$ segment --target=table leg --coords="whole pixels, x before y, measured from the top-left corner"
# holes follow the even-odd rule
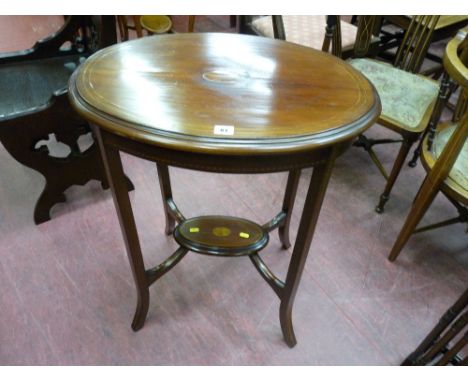
[[[132,325],[132,329],[136,331],[143,327],[149,307],[149,285],[145,273],[145,268],[133,213],[130,200],[128,194],[128,189],[119,151],[115,148],[105,144],[101,131],[97,127],[95,131],[99,144],[112,193],[115,206],[118,216],[133,276],[137,291],[137,306]]]
[[[165,214],[166,222],[165,232],[168,236],[173,232],[175,225],[175,219],[170,213],[168,205],[168,201],[172,201],[172,192],[170,178],[168,168],[168,166],[163,164],[156,163],[160,187],[163,201],[163,205]]]
[[[313,174],[311,179],[302,214],[296,240],[286,278],[284,289],[281,297],[280,310],[280,322],[284,338],[289,347],[295,346],[297,342],[295,336],[292,323],[292,310],[295,297],[311,243],[321,207],[325,194],[333,166],[336,155],[333,151],[327,161],[314,167]]]
[[[286,215],[286,217],[283,222],[280,226],[278,231],[279,237],[284,249],[291,247],[289,236],[289,230],[291,217],[296,195],[301,172],[300,170],[294,170],[289,172],[288,177],[286,189],[283,203],[282,210]]]

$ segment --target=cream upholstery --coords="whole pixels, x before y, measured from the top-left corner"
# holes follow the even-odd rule
[[[468,191],[468,139],[464,145],[449,175],[449,177],[463,188]],[[455,124],[446,128],[441,131],[438,131],[434,139],[433,148],[433,152],[436,159],[439,157],[451,136],[453,132],[457,126]]]
[[[386,117],[398,122],[401,126],[409,130],[417,130],[425,128],[425,126],[420,126],[422,120],[428,109],[437,97],[439,89],[439,85],[435,82],[422,76],[410,73],[396,68],[388,64],[378,61],[370,59],[353,59],[348,61],[355,68],[365,75],[372,83],[376,88],[382,103],[382,116]]]
[[[290,15],[283,15],[283,22],[287,41],[321,50],[325,36],[326,16],[320,15],[300,15],[296,16]],[[343,50],[351,49],[354,45],[357,32],[357,27],[347,22],[341,21],[341,28],[342,44]],[[260,35],[273,38],[273,26],[271,16],[266,16],[255,19],[251,24],[256,31]]]

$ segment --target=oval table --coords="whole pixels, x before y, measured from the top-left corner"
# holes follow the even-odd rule
[[[285,341],[292,348],[296,343],[291,317],[293,305],[335,158],[347,148],[356,137],[375,122],[381,110],[379,98],[372,85],[348,64],[328,54],[282,41],[246,35],[206,33],[167,35],[144,38],[112,46],[93,55],[70,78],[70,99],[75,109],[92,124],[101,149],[137,290],[138,300],[132,328],[138,331],[143,325],[149,308],[149,286],[178,263],[188,251],[216,256],[248,256],[256,268],[280,299],[280,321]],[[176,205],[172,197],[168,166],[220,173],[261,173],[289,171],[282,210],[270,221],[262,225],[235,217],[208,216],[186,219]],[[156,162],[166,217],[166,234],[173,234],[180,247],[163,263],[148,269],[144,263],[120,157],[120,151]],[[278,279],[260,257],[259,251],[267,245],[270,232],[277,228],[284,248],[290,247],[289,226],[301,169],[314,167],[285,281]]]

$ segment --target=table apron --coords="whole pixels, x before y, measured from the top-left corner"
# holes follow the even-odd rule
[[[286,153],[247,155],[243,154],[237,155],[199,153],[186,151],[179,151],[147,144],[110,133],[94,124],[93,131],[101,136],[104,144],[116,148],[120,151],[145,159],[170,166],[207,172],[240,174],[257,173],[272,173],[313,167],[326,162],[335,150],[335,155],[341,155],[354,141],[351,139],[332,146],[316,148],[310,151]]]

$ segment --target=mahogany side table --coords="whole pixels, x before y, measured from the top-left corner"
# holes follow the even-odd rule
[[[171,269],[190,251],[207,255],[236,257],[248,256],[256,268],[280,299],[280,322],[285,341],[292,348],[296,343],[292,322],[292,308],[334,162],[356,137],[375,122],[381,110],[379,98],[372,85],[348,64],[328,54],[282,41],[246,35],[206,33],[155,36],[122,43],[100,51],[87,60],[73,75],[69,84],[71,101],[76,111],[93,124],[101,148],[139,299],[131,328],[138,330],[144,325],[149,305],[149,286]],[[224,216],[203,216],[187,219],[177,207],[172,197],[168,166],[212,172],[231,173],[263,173],[289,171],[283,204],[280,212],[263,226],[241,218]],[[164,262],[150,269],[145,266],[123,172],[120,151],[156,162],[166,217],[166,234],[173,234],[180,247]],[[280,240],[285,248],[289,247],[289,225],[301,169],[314,167],[285,281],[278,279],[260,257],[259,251],[267,245],[270,232],[278,227]]]

